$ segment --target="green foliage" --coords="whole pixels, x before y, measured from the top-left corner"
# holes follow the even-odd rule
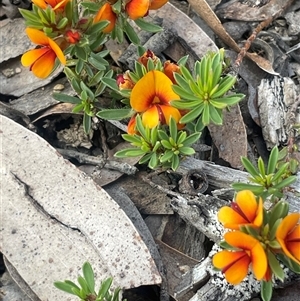
[[[100,301],[120,301],[120,288],[117,288],[111,293],[112,277],[105,279],[101,284],[97,294],[95,288],[95,282],[94,273],[92,268],[89,262],[84,262],[82,269],[83,273],[83,277],[79,276],[77,280],[79,284],[79,286],[70,280],[66,280],[62,282],[60,281],[55,282],[54,285],[57,288],[67,293],[77,296],[80,300],[85,301],[89,300]]]
[[[136,115],[136,126],[137,134],[132,135],[126,134],[122,135],[123,139],[131,144],[134,148],[125,149],[117,152],[115,156],[120,158],[142,156],[139,162],[141,164],[147,163],[149,168],[153,169],[159,167],[177,169],[180,163],[180,161],[183,157],[194,154],[195,152],[191,145],[197,141],[200,137],[202,133],[194,133],[188,136],[186,131],[178,131],[176,123],[174,119],[170,117],[169,132],[168,134],[165,128],[161,129],[154,127],[151,129],[148,127],[144,127],[140,116]]]
[[[280,199],[283,195],[283,189],[296,181],[296,176],[290,176],[289,167],[290,163],[286,162],[278,167],[279,159],[279,152],[277,147],[274,147],[271,152],[268,161],[267,168],[265,168],[265,164],[260,156],[258,160],[258,166],[256,167],[245,157],[241,158],[242,163],[245,168],[250,174],[249,181],[254,184],[238,183],[231,184],[233,188],[238,191],[249,189],[255,194],[264,198],[264,199],[270,196],[273,201]]]
[[[261,296],[263,301],[270,301],[272,297],[273,290],[273,286],[272,281],[266,281],[262,280],[261,283]]]
[[[179,109],[190,110],[187,114],[182,117],[180,122],[184,124],[196,121],[201,118],[202,128],[211,122],[216,124],[221,125],[223,120],[222,110],[227,107],[235,104],[245,97],[243,94],[227,94],[236,82],[236,77],[229,74],[225,75],[222,74],[225,66],[224,59],[224,50],[222,49],[215,53],[209,53],[202,58],[201,61],[197,61],[194,66],[194,76],[184,65],[180,65],[180,73],[175,73],[174,75],[177,85],[173,85],[173,89],[181,98],[181,100],[171,102],[173,106]],[[201,130],[200,126],[197,130]]]

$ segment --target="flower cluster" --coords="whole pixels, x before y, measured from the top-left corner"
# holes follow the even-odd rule
[[[225,228],[231,230],[224,234],[224,241],[220,245],[226,249],[214,255],[212,262],[215,267],[223,272],[227,281],[234,285],[238,284],[246,277],[250,265],[257,280],[261,280],[263,288],[261,292],[263,300],[270,300],[272,295],[272,279],[277,278],[284,281],[284,273],[279,260],[292,270],[300,274],[300,213],[292,213],[288,214],[289,208],[288,204],[284,201],[280,201],[269,210],[266,210],[263,205],[263,199],[254,195],[250,190],[244,190],[237,193],[235,199],[231,204],[231,207],[222,207],[218,213],[218,218]]]
[[[33,10],[29,11],[21,9],[20,11],[26,21],[28,28],[26,31],[31,41],[36,44],[38,48],[27,52],[22,58],[22,64],[29,67],[36,76],[40,78],[45,78],[54,70],[56,58],[65,66],[66,60],[65,55],[71,54],[70,59],[74,56],[80,57],[79,50],[71,52],[72,48],[77,45],[89,54],[87,48],[81,47],[89,43],[96,42],[96,46],[100,46],[105,38],[101,34],[110,34],[112,38],[122,41],[124,32],[132,41],[138,43],[138,38],[128,21],[133,20],[145,30],[157,31],[159,28],[142,20],[143,17],[147,15],[149,10],[160,9],[168,0],[115,0],[99,1],[99,3],[89,2],[83,2],[76,0],[32,0],[33,4]],[[90,51],[98,47],[91,47]],[[84,53],[81,56],[85,57]]]

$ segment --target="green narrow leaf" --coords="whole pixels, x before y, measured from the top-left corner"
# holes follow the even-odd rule
[[[78,74],[80,74],[83,69],[84,65],[84,61],[83,61],[80,59],[78,59],[78,60],[75,67],[75,72]]]
[[[148,166],[149,168],[154,169],[156,168],[159,162],[158,161],[158,157],[156,153],[152,153],[151,157],[149,161]]]
[[[174,141],[175,143],[177,140],[177,126],[175,121],[173,117],[171,115],[170,118],[170,124],[169,122],[170,135]]]
[[[88,57],[88,55],[84,48],[80,47],[77,45],[74,46],[75,52],[78,58],[86,62]]]
[[[108,87],[113,90],[117,92],[119,92],[119,88],[118,88],[116,80],[112,78],[108,77],[106,77],[104,76],[101,81]]]
[[[208,125],[210,122],[210,108],[208,103],[204,103],[204,106],[202,116],[202,121],[204,125]]]
[[[218,88],[216,92],[210,95],[213,98],[217,98],[221,97],[229,90],[230,90],[235,83],[236,81],[236,77],[230,75],[226,75],[226,77],[220,81]]]
[[[258,169],[262,177],[265,178],[266,174],[265,171],[265,167],[263,159],[260,157],[258,159]]]
[[[214,123],[218,125],[222,125],[223,121],[222,117],[220,116],[219,112],[214,106],[210,104],[209,107],[210,113],[210,117],[213,123]]]
[[[283,188],[286,187],[290,186],[292,184],[297,180],[297,176],[291,176],[287,178],[282,180],[282,181],[277,184],[273,186],[273,188],[278,189],[278,190]]]
[[[84,113],[83,120],[83,125],[84,131],[87,135],[90,131],[91,127],[91,116],[87,115],[89,114]]]
[[[52,96],[54,99],[58,101],[70,103],[77,104],[81,103],[81,100],[79,98],[64,94],[58,93],[53,93]]]
[[[267,254],[268,262],[272,271],[278,279],[280,279],[283,283],[284,277],[284,272],[274,254],[268,249],[267,250]]]
[[[59,289],[70,294],[76,295],[73,290],[73,286],[65,282],[64,282],[56,281],[58,282],[54,282],[54,286]],[[79,289],[78,286],[77,288]]]
[[[187,156],[191,156],[191,155],[195,154],[195,150],[194,149],[190,147],[184,147],[186,146],[182,147],[179,149],[180,153]]]
[[[132,27],[127,21],[124,26],[124,30],[129,39],[133,44],[138,45],[140,44],[140,40],[139,40],[138,36]]]
[[[102,298],[106,296],[109,291],[110,288],[113,280],[112,277],[110,277],[106,279],[101,283],[101,286],[98,293],[97,297],[102,297]]]
[[[171,160],[171,159],[173,155],[173,151],[172,150],[168,150],[160,157],[160,161],[163,163],[168,161]]]
[[[272,182],[277,182],[286,172],[288,168],[289,164],[288,162],[284,164],[283,164],[275,174],[272,178]]]
[[[278,159],[278,155],[279,153],[278,148],[276,145],[272,150],[269,157],[267,169],[267,174],[270,174],[275,172],[276,166]]]
[[[183,143],[185,147],[186,146],[189,146],[193,144],[199,140],[201,135],[201,133],[200,132],[196,132],[190,135],[185,139]]]
[[[134,21],[138,27],[139,26],[142,30],[149,32],[153,32],[154,33],[162,31],[162,28],[160,26],[150,23],[146,21],[142,18],[139,18]]]
[[[241,157],[241,161],[246,170],[254,177],[259,177],[260,179],[260,175],[258,171],[250,161],[247,157]]]
[[[130,109],[104,109],[96,113],[96,116],[106,120],[122,120],[122,119],[130,117],[132,114],[132,110]]]
[[[193,121],[199,117],[202,113],[204,108],[204,103],[202,103],[196,107],[186,114],[180,119],[180,123],[183,124],[185,124]]]
[[[233,183],[232,185],[233,189],[237,191],[246,190],[251,190],[254,194],[259,195],[264,192],[264,187],[263,187],[259,185],[250,184],[242,183]]]
[[[98,70],[106,70],[106,66],[101,62],[97,59],[93,57],[89,57],[88,60],[89,63]]]
[[[80,285],[85,293],[88,294],[88,293],[92,293],[89,289],[89,288],[86,281],[82,276],[78,276],[77,280]]]
[[[187,61],[188,61],[189,55],[188,55],[181,57],[177,62],[178,66],[182,66],[186,65]]]
[[[92,268],[89,262],[85,262],[82,268],[84,277],[88,286],[89,289],[91,293],[95,293],[95,284],[94,273]]]
[[[177,155],[173,155],[172,160],[171,167],[173,171],[174,169],[174,171],[178,168],[180,163],[179,156]]]
[[[266,281],[262,280],[261,283],[261,296],[263,300],[264,301],[270,301],[272,297],[273,287],[272,281]]]

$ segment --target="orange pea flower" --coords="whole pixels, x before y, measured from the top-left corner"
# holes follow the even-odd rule
[[[66,38],[67,41],[72,44],[75,44],[79,42],[81,37],[79,32],[71,30],[67,30],[65,34]]]
[[[53,8],[53,10],[57,10],[61,9],[62,10],[64,9],[66,5],[70,0],[32,0],[33,3],[37,6],[43,9],[45,9],[49,6]]]
[[[138,62],[142,64],[147,69],[147,65],[149,60],[152,60],[154,65],[158,65],[157,64],[160,60],[152,51],[148,49],[142,56],[138,58]]]
[[[42,46],[39,48],[27,51],[22,57],[21,62],[24,67],[30,66],[30,70],[39,78],[46,78],[52,71],[54,67],[56,58],[58,58],[62,64],[66,64],[66,59],[63,53],[58,44],[48,37],[42,32],[36,29],[30,28],[26,28],[26,32],[31,41]]]
[[[147,15],[149,10],[154,10],[158,9],[168,2],[168,0],[131,0],[126,4],[125,9],[131,19],[134,20],[141,18]]]
[[[121,74],[117,75],[117,80],[116,78],[117,84],[120,90],[127,89],[131,89],[133,88],[135,84],[132,80],[129,73],[131,72],[128,70],[123,74]]]
[[[172,89],[172,82],[163,72],[156,70],[152,70],[147,73],[136,83],[131,92],[130,99],[130,105],[137,113],[141,113],[142,117],[142,121],[145,126],[152,128],[160,124],[169,124],[170,115],[175,119],[176,123],[178,123],[181,117],[179,110],[169,105],[171,100],[181,99]],[[134,126],[135,117],[129,123]]]
[[[170,78],[173,83],[173,84],[177,84],[173,74],[174,72],[178,73],[182,73],[180,71],[180,67],[175,63],[173,63],[168,60],[168,61],[165,62],[163,67],[164,69],[164,73]]]
[[[168,0],[150,0],[149,10],[156,10],[160,8],[168,2]]]
[[[105,3],[100,9],[97,13],[95,17],[93,22],[95,23],[106,20],[110,22],[102,31],[104,32],[102,33],[110,33],[114,28],[116,23],[117,17],[117,16],[113,10],[111,4],[107,3]]]
[[[226,228],[238,230],[241,225],[251,225],[254,227],[261,227],[263,220],[263,201],[260,197],[258,202],[257,202],[254,194],[249,190],[244,190],[239,192],[238,192],[236,196],[235,201],[231,203],[231,207],[226,206],[221,208],[218,213],[218,218],[221,223],[223,223],[224,227]]]
[[[300,265],[300,213],[293,213],[286,216],[279,225],[276,232],[276,237],[285,255]]]
[[[132,0],[126,4],[125,9],[130,19],[135,20],[139,18],[144,17],[147,13],[149,9],[149,0]]]
[[[221,269],[225,276],[226,280],[230,283],[234,285],[238,284],[246,277],[250,263],[252,263],[252,269],[255,276],[257,280],[261,280],[266,275],[268,266],[267,257],[265,252],[262,246],[259,241],[251,236],[239,231],[225,233],[224,237],[226,242],[239,250],[235,251],[224,250],[214,255],[212,260],[213,264],[216,268]]]

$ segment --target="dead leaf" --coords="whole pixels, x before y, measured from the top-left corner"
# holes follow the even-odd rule
[[[157,284],[161,282],[161,278],[149,251],[130,220],[109,195],[73,165],[62,158],[45,140],[2,115],[0,119],[1,124],[0,137],[5,148],[2,150],[1,157],[2,164],[1,175],[3,183],[1,194],[3,198],[1,237],[1,251],[6,258],[16,269],[20,275],[30,286],[33,291],[43,300],[62,300],[66,298],[65,294],[54,288],[53,282],[66,279],[75,280],[83,263],[88,260],[95,269],[97,282],[111,275],[114,279],[114,285],[124,288],[136,287],[142,285]]]
[[[193,8],[199,15],[209,26],[214,32],[217,35],[230,47],[235,51],[239,53],[241,50],[240,48],[227,32],[221,23],[219,19],[209,6],[205,0],[187,0]],[[267,72],[274,75],[279,75],[273,69],[272,65],[269,61],[255,54],[246,53],[246,56],[256,63],[262,69]]]
[[[236,20],[249,21],[253,22],[254,21],[263,21],[275,15],[281,11],[283,7],[287,5],[289,6],[295,0],[271,0],[267,1],[267,3],[260,6],[251,6],[246,2],[241,4],[241,1],[232,0],[220,5],[219,4],[216,14],[222,18]]]
[[[235,105],[230,107],[229,110],[223,110],[223,125],[221,126],[216,125],[212,124],[208,125],[208,128],[212,137],[214,143],[218,149],[219,153],[219,157],[230,163],[231,167],[241,169],[243,169],[240,159],[241,156],[247,156],[247,135],[245,127],[239,106]]]

